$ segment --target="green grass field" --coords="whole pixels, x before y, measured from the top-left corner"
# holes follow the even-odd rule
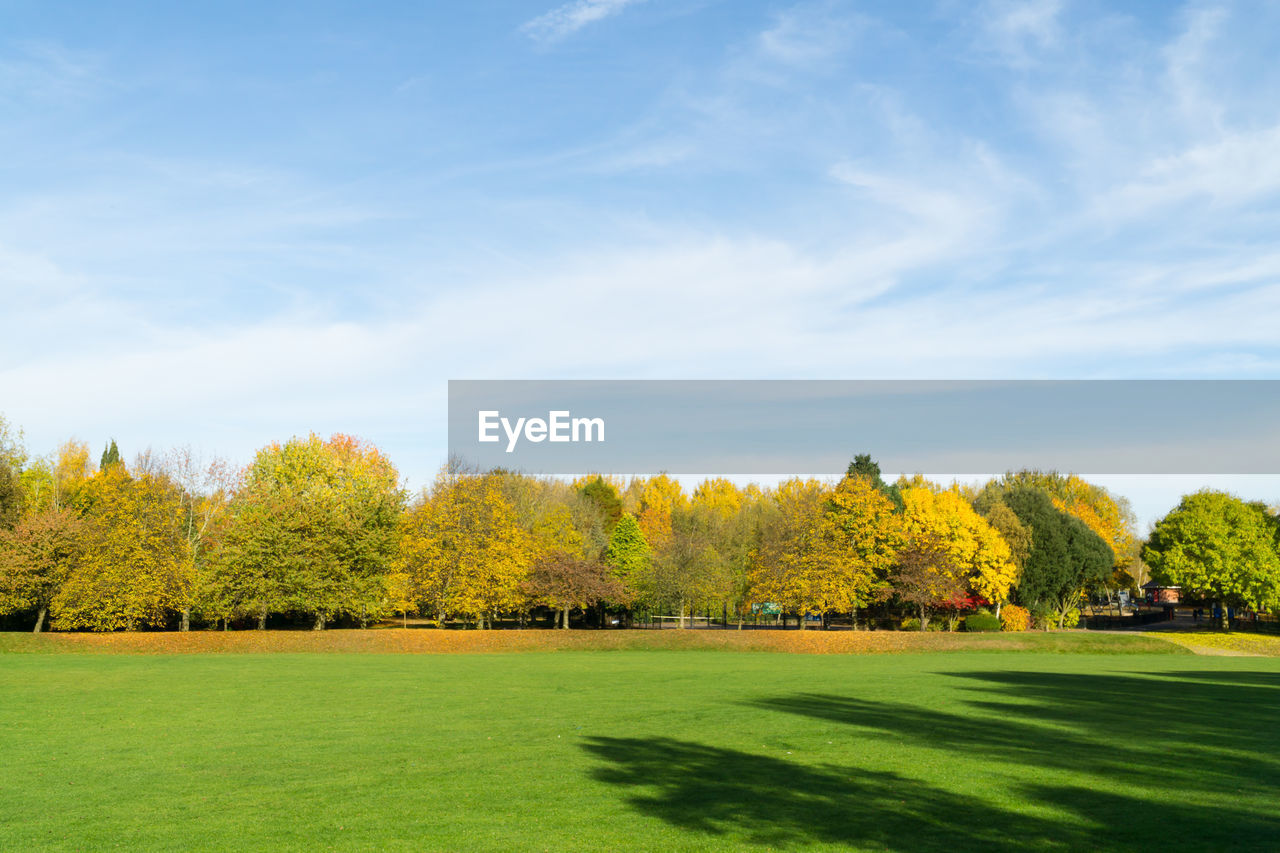
[[[255,849],[644,850],[792,849],[985,850],[1280,849],[1280,658],[1196,657],[1170,645],[1168,654],[1098,654],[974,651],[868,655],[815,655],[726,651],[568,651],[513,654],[0,654],[0,849]]]

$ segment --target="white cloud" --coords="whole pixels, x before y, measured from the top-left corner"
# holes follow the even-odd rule
[[[618,14],[629,6],[635,5],[644,0],[572,0],[529,21],[522,26],[522,30],[535,40],[543,42],[554,42],[575,33],[588,25]]]
[[[104,83],[98,59],[85,53],[73,51],[58,43],[49,41],[24,41],[10,46],[9,50],[0,53],[0,103],[7,101],[29,101],[45,105],[77,100],[87,96]]]
[[[1280,149],[1280,125],[1257,131],[1228,133],[1218,140],[1193,146],[1175,155],[1159,158],[1146,165],[1135,178],[1102,197],[1097,207],[1097,215],[1107,219],[1143,216],[1158,208],[1190,201],[1206,201],[1218,206],[1240,205],[1272,197],[1280,192],[1280,159],[1275,155]]]
[[[1064,0],[994,0],[986,4],[980,13],[982,32],[978,47],[981,51],[994,53],[1012,66],[1025,67],[1034,64],[1040,53],[1057,45],[1061,36],[1059,19]]]
[[[838,13],[828,4],[796,6],[778,14],[772,26],[759,34],[758,45],[760,54],[767,59],[798,67],[815,67],[848,50],[867,21],[861,17]]]
[[[1186,121],[1206,128],[1219,129],[1222,119],[1222,105],[1220,93],[1208,92],[1201,78],[1205,66],[1212,56],[1212,49],[1228,16],[1225,8],[1214,6],[1193,9],[1187,16],[1187,22],[1183,32],[1163,50],[1168,81],[1172,92],[1173,106]]]

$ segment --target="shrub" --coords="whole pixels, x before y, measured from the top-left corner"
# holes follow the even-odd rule
[[[1072,608],[1064,614],[1062,625],[1066,628],[1074,628],[1078,626],[1080,619],[1080,611],[1076,608]]]
[[[1002,631],[1027,631],[1031,624],[1031,614],[1027,609],[1017,606],[1009,605],[1002,608],[1000,619]]]
[[[920,631],[920,619],[912,617],[903,620],[900,624],[900,629],[907,631]]]
[[[997,632],[1001,630],[1002,626],[1002,620],[989,613],[973,613],[966,616],[964,622],[964,630],[968,632]]]

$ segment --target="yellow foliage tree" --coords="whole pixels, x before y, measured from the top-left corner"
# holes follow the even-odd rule
[[[731,482],[724,478],[710,478],[699,484],[694,491],[690,502],[695,506],[702,507],[724,521],[740,512],[744,503],[744,494]]]
[[[990,602],[999,605],[1007,601],[1010,590],[1017,579],[1017,568],[1008,544],[1001,536],[971,505],[956,488],[941,490],[925,485],[912,485],[902,489],[904,528],[908,544],[941,548],[968,589]]]
[[[891,503],[868,479],[848,476],[832,491],[817,481],[793,479],[781,483],[773,493],[773,511],[754,556],[752,596],[759,602],[770,602],[800,614],[803,629],[805,613],[849,612],[853,614],[877,595],[901,542],[900,522]]]
[[[57,628],[87,628],[98,632],[163,625],[173,613],[190,606],[194,572],[184,528],[185,516],[178,490],[166,478],[149,474],[134,477],[119,463],[85,480],[77,496],[77,508],[82,512],[86,526],[84,552],[51,603],[52,625]]]
[[[511,611],[521,604],[520,584],[527,577],[536,549],[532,536],[519,524],[515,511],[504,495],[498,475],[454,476],[446,473],[438,480],[431,495],[411,509],[402,522],[400,548],[393,569],[411,577],[415,598],[423,602],[443,622],[455,614],[466,615],[483,628],[496,614]]]

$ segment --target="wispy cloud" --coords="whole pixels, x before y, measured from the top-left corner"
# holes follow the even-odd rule
[[[103,82],[96,58],[84,53],[71,50],[56,42],[41,40],[33,40],[0,45],[0,104],[9,101],[31,101],[46,105],[86,97]]]
[[[523,24],[522,30],[534,40],[546,43],[554,42],[567,37],[589,25],[613,16],[630,6],[636,5],[645,0],[573,0],[547,12]]]
[[[778,12],[773,26],[761,32],[758,41],[760,56],[797,67],[816,67],[849,49],[868,21],[860,16],[841,11],[830,3],[803,5]]]
[[[1011,65],[1017,67],[1026,67],[1033,64],[1038,53],[1056,45],[1060,37],[1059,17],[1064,5],[1063,0],[992,0],[980,10],[982,33],[978,49],[995,54]]]

